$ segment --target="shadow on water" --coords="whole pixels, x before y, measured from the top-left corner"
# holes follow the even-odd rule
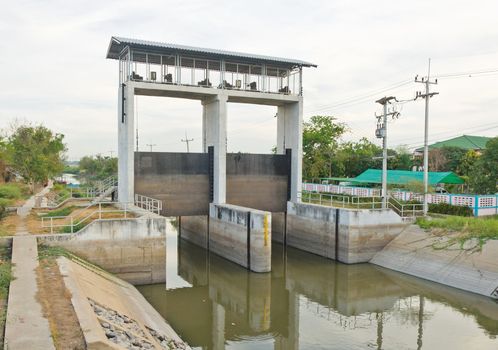
[[[167,272],[176,276],[165,276],[165,282],[140,286],[139,290],[156,309],[191,346],[206,349],[241,348],[262,349],[336,349],[399,349],[466,348],[469,343],[477,348],[494,349],[498,348],[498,304],[490,299],[367,264],[345,265],[291,248],[284,249],[281,245],[273,244],[272,255],[272,272],[267,274],[253,273],[186,241],[178,240],[169,233],[167,254],[176,260],[167,259]],[[169,284],[170,277],[181,278],[181,283],[176,282]]]

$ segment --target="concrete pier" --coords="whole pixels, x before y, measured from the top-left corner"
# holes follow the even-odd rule
[[[225,204],[211,204],[209,216],[180,217],[180,237],[209,250],[229,260],[256,272],[271,272],[271,231],[272,227],[271,218],[271,213],[254,209]]]
[[[389,209],[380,210],[335,208],[311,204],[288,202],[285,240],[288,245],[300,249],[325,257],[349,264],[367,262],[401,232],[407,226],[396,213]]]

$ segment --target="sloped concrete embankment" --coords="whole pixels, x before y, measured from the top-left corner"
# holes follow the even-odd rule
[[[190,349],[152,306],[145,299],[134,286],[104,271],[79,261],[74,261],[61,257],[57,261],[66,286],[71,294],[71,302],[75,310],[89,350],[96,349],[121,349],[125,348],[142,349]]]
[[[442,249],[435,249],[434,246],[441,246],[441,242],[444,238],[435,236],[421,229],[417,226],[412,225],[392,241],[381,251],[376,254],[370,262],[383,267],[436,282],[475,293],[498,299],[498,241],[489,241],[485,243],[480,251],[473,249],[460,249],[459,244]]]
[[[404,230],[407,226],[397,214],[390,209],[379,210],[335,208],[312,204],[288,202],[287,218],[286,241],[288,245],[328,258],[334,259],[349,264],[367,262],[379,251],[383,249],[387,244]]]

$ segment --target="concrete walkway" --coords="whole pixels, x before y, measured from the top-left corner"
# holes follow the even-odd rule
[[[38,290],[36,275],[36,269],[38,265],[37,238],[26,231],[25,218],[29,214],[35,203],[35,196],[33,196],[17,211],[21,219],[12,244],[12,257],[13,275],[15,279],[10,283],[5,334],[4,348],[9,350],[42,349],[50,350],[55,349],[52,339],[48,320],[43,315],[42,308],[36,297]],[[50,189],[51,185],[49,185],[38,194],[46,194]]]

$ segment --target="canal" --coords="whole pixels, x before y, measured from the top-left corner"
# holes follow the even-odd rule
[[[272,257],[272,272],[267,274],[251,273],[238,266],[188,242],[177,239],[175,227],[168,225],[166,256],[166,275],[160,283],[138,286],[139,290],[152,305],[193,348],[198,349],[491,349],[498,350],[498,303],[490,299],[367,264],[345,265],[294,249],[284,249],[281,245],[273,244]]]

